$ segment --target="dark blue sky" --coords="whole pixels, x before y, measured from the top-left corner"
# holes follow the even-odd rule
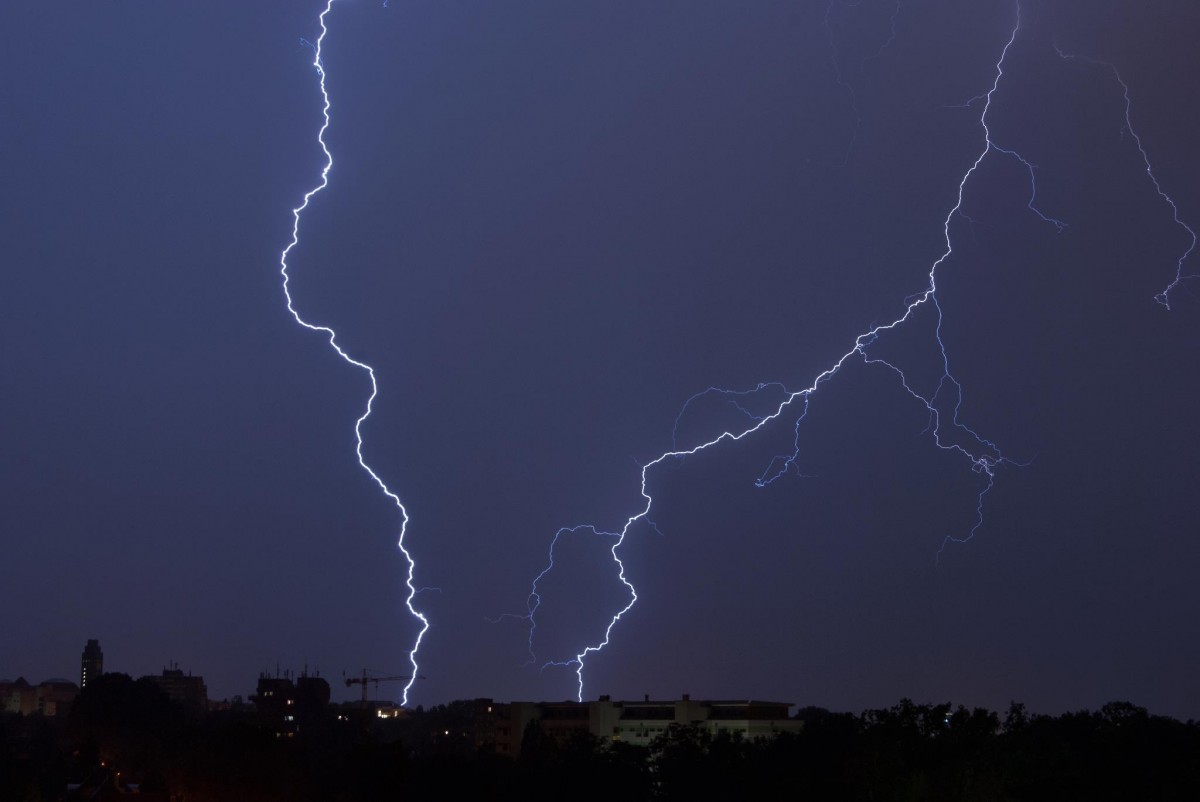
[[[413,704],[473,696],[558,699],[575,695],[571,670],[527,668],[526,628],[501,614],[520,613],[558,527],[589,523],[611,531],[640,510],[639,466],[668,450],[680,407],[704,387],[807,386],[874,324],[895,320],[945,248],[942,227],[963,175],[984,147],[979,104],[1013,24],[1014,3],[902,2],[877,2],[391,2],[337,0],[323,47],[333,111],[330,185],[309,207],[291,263],[296,306],[377,370],[381,393],[365,432],[367,458],[407,505],[422,606],[430,618]],[[1184,0],[1028,3],[988,117],[994,140],[1037,165],[1039,209],[1069,224],[1061,234],[1028,210],[1028,171],[994,151],[972,176],[950,229],[955,251],[938,269],[943,341],[964,395],[960,418],[1026,467],[1000,466],[975,539],[938,548],[971,529],[981,477],[922,433],[929,417],[888,370],[854,361],[815,394],[801,432],[798,472],[762,489],[753,482],[792,441],[791,420],[649,473],[658,531],[634,526],[621,554],[641,599],[587,668],[585,695],[767,697],[845,709],[891,704],[902,696],[1004,707],[1011,698],[1050,713],[1123,698],[1181,718],[1200,716],[1197,568],[1199,281],[1177,287],[1170,312],[1154,302],[1190,241],[1148,179],[1109,70],[1056,56],[1053,46],[1116,63],[1131,89],[1133,125],[1184,221],[1200,221],[1199,10]],[[207,678],[211,696],[249,694],[260,669],[405,672],[416,623],[405,613],[397,512],[354,462],[353,431],[369,382],[286,314],[277,269],[295,205],[320,174],[320,97],[311,61],[321,3],[111,2],[13,5],[1,13],[0,170],[0,377],[0,604],[5,611],[0,676],[74,676],[85,639],[100,638],[109,670],[154,673],[170,659]],[[542,583],[538,659],[570,658],[626,603],[603,537],[561,540],[558,570]],[[938,378],[931,317],[921,317],[876,347],[927,387]],[[744,419],[727,404],[691,406],[677,433],[692,444]]]

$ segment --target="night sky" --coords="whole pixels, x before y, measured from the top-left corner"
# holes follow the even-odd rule
[[[613,532],[642,509],[639,465],[775,410],[783,391],[686,400],[707,388],[801,390],[926,287],[962,177],[984,149],[983,101],[1016,18],[1014,2],[800,2],[335,0],[322,50],[332,107],[330,184],[307,209],[289,263],[296,306],[308,320],[336,328],[349,355],[375,367],[380,393],[364,429],[366,459],[407,505],[418,605],[430,619],[410,704],[465,698],[564,699],[576,695],[574,669],[539,666],[594,645],[628,599],[603,535],[564,534],[542,591],[530,666],[527,596],[558,528],[588,524]],[[635,523],[619,552],[640,599],[586,666],[584,696],[767,698],[855,711],[911,698],[1057,713],[1122,698],[1178,718],[1200,717],[1200,492],[1200,279],[1176,286],[1169,310],[1155,302],[1192,241],[1146,173],[1134,131],[1184,222],[1200,227],[1200,7],[1189,0],[1028,1],[987,115],[994,142],[1036,164],[1037,210],[1068,225],[1061,233],[1030,209],[1030,172],[1016,158],[992,150],[968,181],[937,278],[946,356],[964,392],[959,419],[1003,450],[979,529],[965,544],[986,477],[932,440],[928,413],[889,369],[854,357],[812,396],[793,469],[764,489],[754,481],[793,448],[795,412],[746,437],[649,470],[653,524]],[[250,695],[261,670],[405,674],[418,623],[406,612],[399,512],[355,462],[354,431],[371,383],[286,312],[278,268],[299,199],[319,181],[321,98],[313,61],[321,1],[8,3],[0,16],[0,344],[0,678],[76,677],[85,639],[99,638],[108,671],[156,673],[171,660],[206,679],[211,697]],[[872,348],[928,396],[942,371],[929,306]],[[1106,66],[1058,57],[1055,48],[1115,64],[1130,88],[1132,133],[1120,84]]]

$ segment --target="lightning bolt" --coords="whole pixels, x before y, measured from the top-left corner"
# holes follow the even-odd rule
[[[368,374],[371,390],[362,415],[356,420],[354,428],[356,444],[355,453],[359,465],[394,504],[401,516],[398,546],[407,564],[406,585],[409,593],[404,601],[410,614],[420,622],[421,626],[408,657],[413,670],[411,676],[403,689],[402,704],[407,705],[409,691],[419,675],[419,667],[416,659],[422,640],[430,625],[425,615],[415,608],[413,601],[419,590],[414,583],[415,561],[405,545],[405,539],[409,517],[406,509],[400,498],[364,460],[362,426],[371,415],[378,392],[375,370],[368,364],[353,358],[338,345],[336,331],[328,326],[309,323],[296,310],[289,288],[288,256],[298,244],[301,218],[313,198],[328,186],[333,159],[324,137],[331,121],[330,114],[331,104],[326,85],[326,74],[322,60],[322,44],[328,32],[326,20],[335,0],[327,0],[325,7],[318,17],[320,32],[314,43],[302,42],[313,49],[314,56],[312,64],[316,71],[323,103],[322,110],[323,121],[316,136],[325,159],[318,183],[303,195],[301,204],[292,210],[293,224],[291,240],[280,254],[279,264],[287,310],[298,324],[306,329],[326,335],[330,346],[343,361]]]
[[[993,100],[1003,78],[1005,62],[1021,28],[1021,4],[1017,0],[1011,32],[995,64],[995,77],[989,89],[961,106],[968,109],[983,101],[979,121],[983,134],[983,147],[959,181],[956,200],[943,221],[944,251],[930,266],[926,288],[904,300],[904,312],[889,323],[875,325],[856,337],[852,347],[803,389],[787,392],[768,415],[754,415],[741,404],[744,397],[783,387],[776,383],[764,383],[744,392],[710,388],[688,399],[681,414],[702,395],[719,394],[735,405],[749,420],[744,428],[727,430],[690,448],[680,448],[675,440],[680,420],[676,419],[672,449],[641,465],[641,509],[628,517],[618,532],[605,532],[591,525],[559,530],[552,541],[548,566],[534,579],[528,599],[528,613],[519,617],[528,622],[531,658],[538,609],[542,600],[537,586],[554,567],[553,548],[562,534],[586,529],[599,536],[615,537],[611,552],[620,580],[629,591],[629,602],[612,617],[601,639],[568,659],[545,661],[541,667],[561,666],[573,668],[577,678],[577,698],[582,702],[584,689],[583,671],[588,657],[606,648],[616,625],[636,604],[638,597],[618,553],[633,527],[641,521],[653,526],[648,517],[655,501],[648,489],[650,471],[666,461],[683,459],[725,443],[745,439],[790,412],[795,413],[793,451],[775,457],[755,483],[760,487],[769,486],[797,466],[800,425],[807,418],[811,398],[852,359],[894,372],[902,388],[929,413],[927,429],[936,447],[963,460],[968,468],[981,477],[974,522],[962,536],[946,535],[938,551],[939,556],[950,542],[961,543],[972,539],[984,523],[984,500],[993,487],[1001,465],[1024,465],[1004,456],[997,444],[979,434],[960,420],[964,389],[953,374],[942,333],[943,311],[937,296],[937,271],[954,253],[951,225],[958,218],[971,222],[962,209],[967,185],[989,155],[996,154],[1013,160],[1028,173],[1030,192],[1026,205],[1029,211],[1061,233],[1067,224],[1038,209],[1036,166],[1015,150],[996,143],[987,120]],[[869,348],[880,338],[924,313],[933,315],[936,347],[943,371],[934,391],[927,395],[915,389],[900,366],[869,354]],[[832,1],[826,8],[825,27],[837,61],[837,50],[829,23]],[[839,83],[846,85],[839,69]]]
[[[862,115],[858,103],[858,97],[850,78],[845,75],[841,65],[841,51],[834,31],[832,19],[835,5],[840,4],[835,0],[829,0],[826,7],[822,25],[831,51],[831,62],[834,69],[836,82],[847,93],[855,119],[852,134],[843,154],[841,165],[846,165],[857,142],[862,123]],[[895,0],[893,10],[889,20],[889,37],[871,54],[862,58],[857,71],[862,76],[867,62],[879,59],[887,48],[894,42],[896,35],[896,22],[900,12],[900,0]]]
[[[1196,274],[1185,274],[1184,265],[1197,246],[1197,234],[1181,217],[1177,204],[1163,188],[1154,172],[1151,162],[1140,136],[1134,128],[1132,122],[1132,101],[1129,87],[1114,64],[1087,57],[1066,53],[1055,44],[1055,49],[1059,57],[1065,60],[1079,60],[1098,67],[1108,68],[1123,92],[1125,129],[1131,136],[1141,157],[1145,172],[1157,193],[1171,208],[1174,222],[1185,231],[1190,239],[1188,246],[1177,259],[1175,277],[1165,288],[1154,296],[1154,300],[1170,310],[1170,295],[1185,279],[1196,278]]]

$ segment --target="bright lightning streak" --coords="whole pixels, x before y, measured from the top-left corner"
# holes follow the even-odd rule
[[[735,391],[712,387],[694,395],[684,404],[676,418],[672,433],[672,448],[678,448],[678,428],[691,404],[708,395],[720,395],[725,397],[728,403],[745,416],[756,421],[761,420],[762,416],[754,414],[743,406],[740,397],[752,396],[769,388],[776,388],[788,394],[783,384],[776,382],[758,384],[753,390]]]
[[[335,0],[328,0],[319,17],[320,34],[314,43],[304,43],[312,47],[314,54],[312,65],[317,72],[323,104],[323,122],[318,132],[317,139],[325,158],[319,182],[303,196],[302,203],[292,210],[294,221],[291,241],[280,253],[280,270],[287,309],[297,323],[307,329],[327,335],[329,344],[342,360],[367,373],[371,384],[371,392],[367,400],[365,410],[355,423],[356,455],[359,465],[395,505],[401,517],[398,545],[407,563],[406,585],[409,591],[405,603],[410,613],[422,623],[409,656],[413,674],[403,689],[402,704],[407,705],[409,691],[418,677],[419,668],[416,658],[422,640],[429,627],[427,617],[415,608],[413,601],[419,590],[414,583],[415,562],[404,544],[409,515],[401,500],[366,462],[363,456],[362,424],[370,417],[378,389],[375,372],[371,366],[351,357],[337,344],[335,330],[327,326],[312,324],[303,319],[295,308],[289,289],[288,255],[298,245],[301,215],[307,208],[312,198],[328,186],[328,177],[333,165],[333,158],[324,137],[330,123],[330,99],[326,86],[326,75],[322,60],[322,45],[327,32],[326,19]]]
[[[555,568],[554,552],[559,540],[565,535],[587,531],[593,535],[620,539],[621,534],[613,532],[602,532],[590,525],[581,525],[573,527],[564,527],[556,532],[549,547],[547,566],[535,577],[526,600],[527,614],[503,614],[493,619],[487,619],[493,624],[505,619],[516,619],[529,622],[528,643],[529,660],[522,667],[535,664],[537,660],[534,645],[536,626],[535,614],[542,604],[542,597],[538,589],[538,583]],[[624,578],[623,565],[619,575],[622,582],[630,591],[633,601],[637,598],[636,591],[631,583]],[[553,662],[542,665],[543,669],[550,665],[573,665],[575,661]],[[614,552],[614,560],[620,565],[620,561]]]
[[[888,324],[876,325],[856,337],[853,347],[803,389],[787,393],[770,414],[758,416],[745,412],[754,422],[743,430],[728,430],[689,449],[675,447],[641,466],[640,494],[644,502],[640,511],[628,517],[618,533],[601,532],[591,525],[558,531],[553,543],[565,532],[583,529],[617,538],[610,550],[619,570],[620,581],[629,589],[630,601],[612,617],[601,640],[566,660],[547,661],[543,666],[573,666],[578,680],[578,700],[583,700],[583,672],[588,656],[601,651],[610,641],[614,627],[635,606],[638,596],[617,553],[634,524],[648,519],[654,500],[648,490],[648,472],[664,461],[689,457],[725,442],[742,440],[780,417],[796,403],[800,408],[795,421],[795,451],[775,458],[755,484],[764,488],[793,468],[799,455],[799,426],[808,414],[810,401],[821,385],[834,377],[846,363],[857,356],[867,365],[880,365],[896,373],[904,390],[925,406],[930,416],[929,430],[937,448],[965,457],[972,471],[983,476],[983,486],[977,496],[976,520],[964,537],[946,536],[938,553],[950,542],[967,542],[983,524],[983,501],[994,485],[996,470],[1002,464],[1019,464],[1003,456],[996,444],[959,421],[963,397],[962,385],[954,378],[942,334],[943,312],[937,297],[937,271],[954,252],[950,226],[956,217],[968,219],[962,210],[967,185],[987,156],[993,152],[1013,158],[1028,171],[1031,191],[1027,206],[1037,216],[1061,232],[1066,224],[1041,212],[1035,205],[1037,194],[1035,166],[1016,151],[996,145],[987,118],[995,94],[1004,75],[1004,63],[1021,27],[1021,6],[1016,1],[1014,25],[996,63],[993,83],[987,91],[966,103],[967,108],[980,100],[984,102],[979,122],[984,134],[984,147],[960,180],[956,200],[942,224],[946,251],[931,264],[926,289],[905,299],[904,313]],[[942,376],[934,393],[926,397],[912,387],[902,369],[885,360],[868,356],[868,349],[881,336],[903,325],[924,308],[931,308],[936,316],[935,336],[942,363]],[[534,580],[529,597],[528,616],[519,616],[529,622],[531,656],[536,612],[542,601],[537,585],[554,567],[552,542],[550,563]],[[755,390],[739,392],[711,388],[691,398],[684,407],[706,393],[723,393],[732,399],[779,385],[760,384]],[[943,430],[943,419],[948,417],[955,439]]]
[[[1163,290],[1154,296],[1155,300],[1170,311],[1170,295],[1185,279],[1196,278],[1196,274],[1184,274],[1184,265],[1197,246],[1197,233],[1181,219],[1177,204],[1161,185],[1153,170],[1148,154],[1139,135],[1132,125],[1132,101],[1129,87],[1113,63],[1067,53],[1055,46],[1056,53],[1064,60],[1080,60],[1096,66],[1108,68],[1123,91],[1125,128],[1131,135],[1141,156],[1145,171],[1157,193],[1171,208],[1174,222],[1188,233],[1190,240],[1188,246],[1178,258],[1175,277]]]

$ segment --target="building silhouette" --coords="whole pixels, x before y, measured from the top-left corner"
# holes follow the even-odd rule
[[[65,715],[79,692],[79,688],[71,681],[64,679],[49,679],[37,685],[32,685],[21,676],[14,681],[0,680],[0,712],[28,715],[34,714],[51,717]]]
[[[737,735],[748,739],[767,738],[788,732],[799,732],[804,722],[788,717],[790,703],[753,700],[693,700],[685,693],[680,700],[655,701],[647,697],[642,701],[614,701],[606,695],[594,702],[522,702],[494,703],[484,700],[492,729],[484,739],[491,738],[497,754],[513,756],[519,754],[524,734],[532,726],[559,743],[570,743],[572,739],[585,735],[604,740],[646,746],[674,725],[694,727],[712,736]]]
[[[188,708],[201,709],[208,707],[207,689],[202,677],[186,674],[174,664],[171,669],[164,668],[161,675],[150,675],[143,678],[152,682],[169,698],[174,702]]]
[[[263,673],[259,675],[255,694],[250,700],[255,706],[261,721],[270,726],[278,737],[293,738],[303,727],[316,722],[328,714],[331,690],[327,681],[320,676],[308,674],[307,670],[293,679],[291,672],[285,671],[282,676]]]
[[[103,654],[97,639],[89,639],[82,653],[81,664],[81,677],[80,688],[86,687],[89,681],[100,676],[103,672]]]

